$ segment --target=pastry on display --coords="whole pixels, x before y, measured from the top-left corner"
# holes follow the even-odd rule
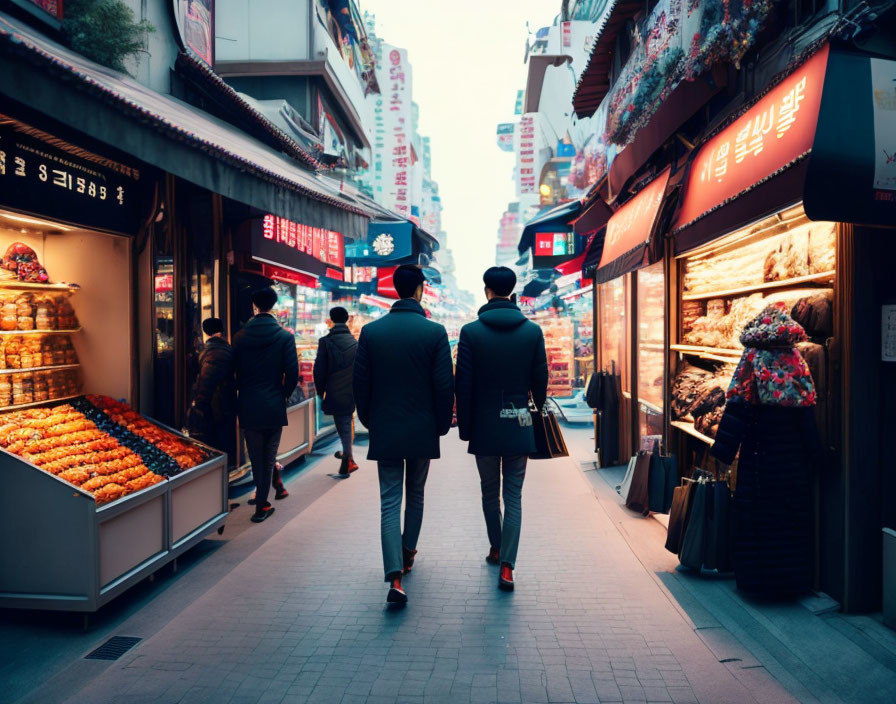
[[[151,471],[140,456],[100,430],[93,421],[67,403],[50,408],[34,408],[0,415],[0,447],[21,457],[42,470],[92,494],[99,505],[164,481],[164,477]]]
[[[19,281],[31,283],[46,283],[50,280],[46,269],[40,264],[36,252],[30,247],[20,242],[13,242],[7,249],[0,263],[3,269],[14,272]]]

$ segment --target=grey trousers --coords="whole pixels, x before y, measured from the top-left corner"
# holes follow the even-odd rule
[[[336,430],[342,444],[343,457],[352,457],[352,414],[339,414],[333,416]]]
[[[518,550],[521,527],[521,494],[528,459],[527,455],[513,456],[477,456],[476,461],[481,481],[482,505],[490,546],[500,550],[500,561],[514,568]],[[503,489],[504,515],[502,520],[500,501],[502,470],[503,472]]]
[[[416,549],[422,523],[425,485],[430,465],[430,459],[407,459],[403,460],[378,461],[378,469],[381,497],[381,536],[385,581],[389,581],[402,575],[403,559],[402,547],[412,550]],[[402,492],[403,483],[406,489],[404,523],[404,533],[401,529],[401,518]]]
[[[272,480],[274,466],[282,433],[282,427],[261,429],[245,429],[244,433],[246,445],[252,468],[253,478],[256,488],[256,509],[266,506]]]

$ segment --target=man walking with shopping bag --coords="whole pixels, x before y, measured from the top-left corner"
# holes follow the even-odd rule
[[[486,562],[501,565],[498,587],[510,592],[514,587],[513,575],[521,530],[521,493],[529,454],[537,451],[528,403],[530,395],[539,411],[546,401],[548,376],[544,338],[540,327],[526,318],[510,298],[516,283],[515,273],[507,267],[492,267],[486,271],[483,279],[488,303],[479,310],[478,320],[463,326],[459,338],[456,377],[457,416],[460,439],[469,441],[469,453],[474,454],[481,479],[482,504],[490,546]],[[500,502],[502,473],[505,514],[502,521]]]
[[[353,389],[359,420],[368,428],[370,437],[368,459],[377,460],[381,498],[381,534],[385,579],[390,585],[387,602],[403,605],[408,600],[400,579],[413,565],[422,521],[424,488],[431,460],[439,457],[439,438],[450,430],[453,412],[453,376],[450,348],[445,328],[428,320],[420,303],[425,277],[418,267],[403,264],[393,274],[393,284],[401,299],[394,304],[388,314],[362,328],[354,366]],[[404,526],[401,530],[402,486],[406,486]]]

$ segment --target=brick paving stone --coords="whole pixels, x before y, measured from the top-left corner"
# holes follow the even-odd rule
[[[424,521],[414,570],[404,582],[411,601],[403,611],[385,609],[379,545],[379,505],[375,465],[365,460],[350,480],[335,483],[233,569],[184,608],[181,614],[67,700],[73,704],[113,704],[119,700],[191,704],[206,702],[314,702],[342,704],[496,703],[512,704],[620,702],[624,701],[723,704],[694,692],[726,692],[724,704],[756,701],[747,688],[711,653],[635,555],[570,458],[530,463],[523,496],[524,521],[514,594],[496,590],[497,571],[482,560],[488,547],[480,505],[478,474],[454,432],[442,442],[442,459],[433,462],[427,487]],[[332,467],[325,461],[289,486],[293,495],[300,494],[307,478],[323,477]],[[279,514],[251,531],[266,531]]]

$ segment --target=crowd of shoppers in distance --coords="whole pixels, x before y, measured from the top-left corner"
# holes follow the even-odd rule
[[[330,310],[330,332],[320,340],[314,368],[314,383],[324,412],[333,416],[342,445],[338,478],[348,478],[358,467],[352,452],[353,412],[369,431],[368,459],[377,462],[381,507],[381,538],[385,581],[390,585],[386,602],[402,606],[408,599],[401,578],[413,569],[423,516],[424,492],[431,461],[440,457],[440,437],[448,434],[456,410],[458,429],[478,467],[489,550],[485,561],[500,566],[498,588],[511,592],[521,527],[521,494],[528,458],[536,449],[531,412],[540,412],[546,400],[548,373],[542,329],[523,315],[512,298],[517,276],[508,267],[490,267],[483,276],[486,304],[478,311],[478,319],[464,326],[459,337],[455,377],[447,333],[443,326],[428,319],[420,303],[426,278],[419,267],[404,264],[395,271],[393,281],[400,298],[387,315],[364,326],[356,342],[348,326],[349,312],[341,306]],[[254,522],[263,522],[275,511],[268,499],[272,485],[277,499],[287,496],[276,462],[282,427],[287,424],[286,403],[298,383],[298,363],[294,339],[271,314],[278,297],[271,287],[253,293],[253,316],[235,337],[232,350],[224,338],[220,320],[207,319],[202,326],[209,338],[202,356],[190,417],[190,432],[209,444],[229,452],[236,450],[226,429],[228,409],[235,408],[245,439],[256,488]],[[405,503],[403,529],[401,514],[402,499]]]

